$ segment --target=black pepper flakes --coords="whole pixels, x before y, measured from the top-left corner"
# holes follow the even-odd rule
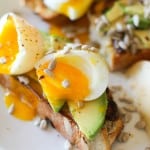
[[[43,75],[39,77],[39,80],[41,80],[45,78],[45,76]]]

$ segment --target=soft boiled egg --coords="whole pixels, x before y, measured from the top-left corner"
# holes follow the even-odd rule
[[[78,49],[68,51],[65,49],[47,55],[40,60],[36,65],[36,70],[39,81],[43,89],[43,91],[48,100],[51,99],[62,100],[83,101],[89,101],[94,100],[100,96],[101,96],[104,91],[105,91],[108,84],[108,69],[106,64],[103,58],[100,54],[90,51],[89,51]]]
[[[27,72],[32,69],[37,61],[38,60],[43,56],[44,50],[44,43],[41,36],[39,31],[23,19],[12,13],[8,13],[1,17],[0,22],[0,73],[9,74],[21,74]]]
[[[90,6],[92,4],[93,0],[52,0],[54,1],[50,0],[44,0],[45,5],[54,11],[58,13],[62,14],[66,16],[72,20],[75,20],[81,17],[82,16],[83,16]]]

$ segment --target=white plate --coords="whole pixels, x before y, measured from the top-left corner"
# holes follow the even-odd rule
[[[33,125],[33,122],[24,122],[17,120],[9,115],[8,114],[6,109],[4,105],[3,98],[2,100],[3,94],[2,89],[0,89],[0,150],[65,150],[64,146],[65,140],[60,134],[51,127],[50,127],[45,131],[41,130]],[[123,144],[115,143],[113,147],[113,150],[123,150],[127,149],[134,150],[144,150],[145,146],[149,146],[150,140],[147,135],[144,131],[141,131],[135,130],[134,125],[139,116],[136,114],[134,114],[134,117],[129,125],[125,127],[125,131],[129,132],[133,135],[132,136],[127,143]],[[48,29],[48,25],[26,8],[22,8],[19,3],[19,0],[12,0],[14,1],[6,0],[0,0],[0,15],[1,15],[7,12],[13,11],[18,12],[24,17],[32,24],[38,28],[42,30],[46,30]],[[116,84],[125,83],[121,76],[112,75],[111,78],[111,84]]]

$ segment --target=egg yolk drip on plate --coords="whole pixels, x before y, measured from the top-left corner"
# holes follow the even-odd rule
[[[0,61],[1,59],[0,68],[0,73],[4,73],[8,74],[10,70],[12,64],[16,57],[16,55],[18,52],[17,33],[13,20],[9,17],[7,20],[7,22],[4,27],[2,31],[0,31]]]
[[[8,76],[6,77],[1,77],[1,79],[4,78],[5,82],[4,84],[3,82],[3,86],[9,90],[5,93],[5,95],[4,99],[6,107],[8,108],[8,112],[12,114],[15,117],[21,120],[25,120],[26,121],[31,120],[36,116],[37,112],[37,106],[40,99],[34,92],[23,85],[18,81],[12,77]],[[1,76],[3,76],[2,74]],[[12,107],[14,108],[11,108]]]
[[[39,80],[48,99],[67,100],[74,100],[74,101],[78,100],[82,100],[88,95],[89,91],[89,85],[88,79],[85,74],[78,69],[70,65],[65,62],[65,59],[61,58],[57,58],[56,61],[56,65],[54,69],[52,70],[51,74],[45,71],[47,69],[50,62],[49,63],[47,62],[40,66],[37,70],[37,74],[40,80]],[[78,59],[74,57],[75,60],[78,61]]]

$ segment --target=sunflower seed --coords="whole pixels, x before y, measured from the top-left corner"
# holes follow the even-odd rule
[[[125,98],[120,97],[119,100],[119,101],[124,103],[131,104],[133,103],[131,99],[127,98],[123,97]]]
[[[109,23],[107,19],[104,15],[99,18],[99,19],[95,21],[96,23],[96,31],[100,32],[98,31],[106,25],[108,25],[108,23]]]
[[[113,93],[118,91],[122,91],[123,90],[121,86],[116,86],[118,85],[110,87],[111,92],[113,92]]]
[[[119,41],[118,44],[121,49],[126,50],[127,49],[127,45],[122,41]]]
[[[65,54],[69,53],[72,48],[71,46],[66,45],[63,50],[63,54]]]
[[[64,88],[68,88],[70,85],[70,84],[69,80],[66,79],[61,82],[63,83],[61,83]]]
[[[123,107],[126,111],[131,112],[136,112],[136,107],[134,105],[130,104],[128,105],[127,105]]]
[[[19,81],[20,82],[24,84],[24,85],[28,85],[30,81],[27,77],[23,76],[19,76],[17,77]]]
[[[102,14],[101,19],[102,21],[107,24],[109,23],[108,19],[103,15]]]
[[[34,126],[39,126],[41,121],[41,118],[39,117],[35,119],[37,120],[34,121]]]
[[[131,121],[132,117],[132,115],[128,113],[126,113],[121,116],[124,123],[129,123]]]
[[[88,45],[82,45],[81,48],[83,50],[89,50],[90,46]]]
[[[129,33],[132,34],[133,28],[134,27],[130,24],[127,24],[126,27]]]
[[[65,116],[63,121],[66,132],[70,135],[68,136],[72,136],[73,132],[70,121],[69,121]]]
[[[0,57],[0,64],[5,64],[7,61],[6,57]]]
[[[48,69],[44,69],[44,73],[51,77],[53,76],[53,72],[52,71]]]
[[[40,121],[40,126],[38,126],[42,129],[46,129],[47,127],[47,121],[44,119]]]
[[[133,18],[133,22],[136,27],[138,27],[140,22],[140,19],[138,15],[134,15]]]
[[[130,39],[128,35],[127,34],[125,35],[123,40],[126,45],[129,46],[130,44]]]
[[[50,63],[49,62],[48,68],[51,72],[56,66],[56,59],[54,57]]]
[[[119,111],[122,116],[126,114],[127,113],[125,109],[124,108],[120,108]]]
[[[146,124],[144,120],[139,120],[135,125],[136,128],[139,129],[145,129],[146,128]]]
[[[8,114],[12,114],[13,113],[15,109],[15,105],[13,104],[11,104],[8,109]]]
[[[118,140],[119,142],[123,142],[123,143],[128,141],[129,137],[130,137],[130,133],[127,132],[123,132],[119,135]]]
[[[76,43],[78,44],[74,44],[72,47],[72,49],[81,49],[81,46],[83,45]]]
[[[98,48],[92,47],[89,49],[93,52],[98,52]]]
[[[118,32],[122,32],[124,29],[122,24],[121,23],[117,23],[116,26],[116,28]]]

